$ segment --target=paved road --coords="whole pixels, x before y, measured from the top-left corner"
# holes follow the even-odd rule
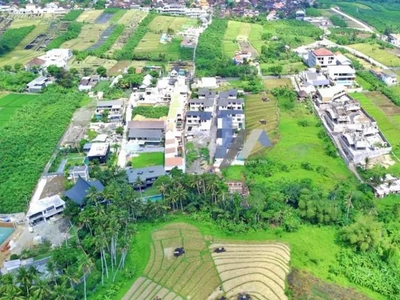
[[[126,106],[125,120],[124,131],[118,158],[118,166],[121,168],[125,168],[126,164],[127,153],[126,150],[127,141],[128,129],[128,123],[131,119],[132,113],[132,107],[135,103],[133,100],[133,94],[131,94],[131,96]]]
[[[355,28],[357,29],[361,29],[368,32],[373,33],[374,31],[373,29],[360,21],[354,18],[349,15],[346,14],[341,11],[336,9],[337,8],[331,8],[331,10],[347,18],[361,26],[363,28]]]

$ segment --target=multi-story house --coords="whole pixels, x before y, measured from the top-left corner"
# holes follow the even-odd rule
[[[336,65],[336,61],[335,56],[330,50],[323,48],[318,49],[310,50],[308,54],[308,63],[309,67],[314,67],[319,66],[322,68],[327,68],[325,67]]]

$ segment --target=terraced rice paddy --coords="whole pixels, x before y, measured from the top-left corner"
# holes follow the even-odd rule
[[[151,250],[150,259],[142,277],[137,280],[124,298],[125,300],[132,299],[153,300],[156,296],[160,296],[163,287],[170,291],[161,299],[181,299],[204,300],[221,284],[205,240],[196,227],[182,223],[176,223],[168,225],[153,233],[153,242],[151,246]],[[182,257],[173,257],[174,249],[178,247],[184,247],[186,252]],[[145,291],[146,295],[142,295],[144,289],[144,284],[151,284],[151,291]],[[152,280],[150,282],[144,279]]]
[[[96,19],[104,12],[101,10],[85,10],[77,19],[76,21],[80,22],[93,23],[97,20]]]
[[[287,299],[285,292],[285,280],[289,271],[290,251],[288,245],[281,243],[273,243],[269,244],[265,243],[260,244],[252,243],[239,244],[239,243],[218,242],[211,245],[210,250],[220,247],[224,247],[227,252],[217,253],[213,253],[212,256],[222,282],[223,289],[228,299],[237,299],[237,294],[249,294],[253,299],[278,300]]]
[[[237,299],[238,293],[244,292],[251,295],[256,299],[287,299],[284,293],[285,278],[289,270],[290,253],[288,246],[282,243],[252,243],[222,242],[212,243],[212,237],[204,238],[195,226],[183,223],[173,223],[153,232],[150,257],[149,261],[143,275],[137,279],[122,300],[152,300],[158,298],[171,300],[186,299],[196,300],[217,299],[223,296],[230,300]],[[186,253],[179,257],[174,257],[173,252],[176,247],[184,247]],[[226,248],[226,252],[220,253],[212,253],[214,249],[221,246]]]
[[[85,50],[92,46],[93,46],[97,43],[108,26],[107,24],[87,24],[82,27],[81,32],[77,38],[68,41],[62,44],[62,48],[68,48],[74,50]]]
[[[35,95],[19,94],[9,94],[4,96],[0,96],[0,127],[4,124],[10,119],[17,109],[18,109],[29,103],[31,101],[37,98],[37,96]]]
[[[26,64],[28,62],[33,58],[34,58],[42,55],[46,53],[41,51],[27,50],[15,50],[0,58],[0,67],[6,65],[13,65],[16,63]]]
[[[41,22],[41,20],[39,19],[14,19],[9,28],[17,28],[29,26],[34,25],[36,26],[40,24]]]
[[[108,38],[113,32],[115,28],[115,25],[110,25],[112,26],[108,26],[101,34],[97,42],[89,47],[87,50],[95,50],[102,46],[107,40]]]
[[[109,22],[113,16],[113,13],[109,13],[103,12],[102,14],[98,16],[98,18],[93,22],[96,24],[105,24]]]

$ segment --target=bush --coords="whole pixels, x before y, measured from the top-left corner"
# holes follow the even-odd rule
[[[66,21],[74,21],[81,15],[84,10],[80,9],[78,10],[72,10],[67,13],[61,20]]]

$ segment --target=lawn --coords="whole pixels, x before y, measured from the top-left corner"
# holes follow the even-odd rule
[[[150,153],[142,153],[135,157],[132,157],[132,167],[135,168],[142,168],[152,166],[160,165],[164,165],[164,153],[162,152],[154,152]]]
[[[11,52],[0,58],[0,67],[2,67],[5,65],[13,65],[17,63],[20,63],[24,65],[28,62],[33,58],[34,58],[42,55],[46,53],[42,51],[26,50],[15,50]]]
[[[19,94],[9,94],[4,96],[0,96],[0,126],[4,125],[14,114],[17,110],[27,104],[31,101],[37,98],[37,96],[35,95]]]
[[[134,50],[134,54],[150,54],[153,56],[160,54],[164,54],[171,60],[175,60],[179,59],[180,51],[180,46],[181,38],[174,38],[170,43],[162,44],[159,42],[161,34],[151,32],[147,32],[136,48]]]
[[[109,25],[105,24],[85,24],[82,28],[81,32],[78,37],[78,38],[67,41],[62,44],[62,48],[66,48],[74,50],[85,50],[98,41],[100,37],[103,32]]]
[[[85,10],[77,19],[76,21],[81,22],[89,23],[93,24],[98,17],[103,13],[103,10]]]
[[[383,64],[387,66],[392,67],[400,66],[400,58],[396,56],[397,55],[393,53],[392,54],[391,49],[380,49],[378,44],[368,44],[362,43],[364,44],[357,44],[349,45],[349,48],[350,47],[357,50]]]
[[[180,30],[181,30],[182,26],[186,24],[188,20],[188,18],[183,17],[161,16],[156,16],[154,20],[149,24],[148,29],[152,32],[162,32],[166,33],[168,28],[170,28],[176,32]]]
[[[329,273],[330,266],[336,263],[336,255],[341,248],[335,243],[337,236],[337,230],[332,227],[322,227],[303,225],[296,233],[286,233],[279,229],[272,228],[267,231],[251,231],[244,234],[227,234],[223,232],[215,225],[209,222],[198,222],[191,220],[187,217],[173,217],[168,223],[139,223],[137,231],[132,243],[132,250],[127,253],[126,268],[135,270],[135,276],[130,279],[118,276],[121,281],[121,287],[112,299],[122,299],[137,279],[143,276],[148,278],[158,271],[158,277],[172,277],[171,281],[166,281],[163,287],[170,287],[172,283],[176,281],[180,269],[186,267],[186,275],[182,277],[185,284],[191,287],[193,276],[189,275],[195,273],[198,268],[197,262],[200,252],[206,260],[202,264],[208,264],[209,250],[204,247],[204,243],[210,244],[210,242],[222,240],[236,242],[243,241],[282,242],[287,243],[290,247],[291,258],[290,265],[298,269],[308,271],[315,276],[325,281],[337,283],[342,286],[354,288],[373,299],[384,299],[380,295],[350,283],[346,278],[333,275]],[[197,241],[195,251],[191,251],[192,266],[186,265],[186,257],[179,258],[172,266],[165,258],[167,252],[162,250],[169,246],[180,242],[186,247],[185,241]],[[107,292],[109,286],[107,285],[97,291],[93,299]],[[199,283],[204,276],[197,276],[197,280]],[[131,289],[131,293],[135,292],[137,285]],[[165,244],[159,241],[165,239]],[[187,224],[175,223],[179,221]],[[127,296],[126,300],[132,298]]]
[[[236,40],[246,40],[250,41],[253,47],[259,52],[261,51],[261,44],[263,44],[263,41],[261,41],[261,36],[263,29],[262,25],[257,24],[253,24],[235,21],[228,21],[228,27],[225,33],[223,42],[223,46],[224,52],[227,56],[232,57],[236,52],[240,50],[239,46]]]

